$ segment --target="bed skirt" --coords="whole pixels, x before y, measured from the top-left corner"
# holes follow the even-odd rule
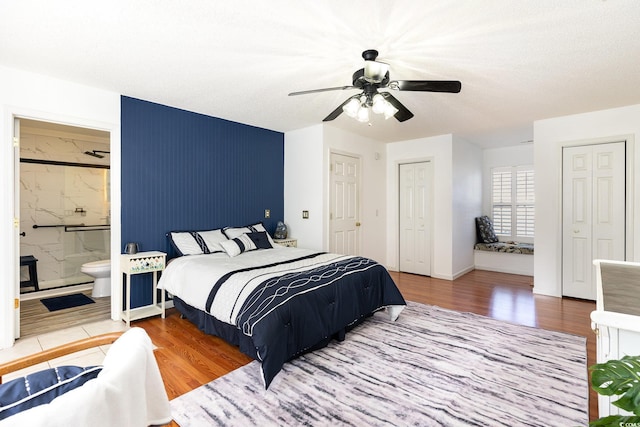
[[[205,312],[186,303],[179,298],[173,296],[174,306],[185,318],[198,327],[198,329],[207,334],[219,337],[229,343],[238,347],[241,352],[255,360],[258,360],[256,349],[251,338],[243,334],[237,327],[218,320]],[[374,314],[372,313],[359,319],[333,335],[322,340],[315,345],[293,356],[290,360],[302,354],[325,347],[334,339],[341,341],[345,340],[346,333]]]

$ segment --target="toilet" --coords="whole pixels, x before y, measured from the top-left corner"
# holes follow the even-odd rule
[[[111,284],[110,275],[111,271],[110,260],[101,260],[99,261],[89,262],[82,265],[80,271],[95,278],[92,294],[92,297],[105,297],[111,295]]]

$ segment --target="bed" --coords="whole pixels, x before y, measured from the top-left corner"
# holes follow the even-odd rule
[[[168,235],[179,256],[169,262],[157,286],[173,295],[174,306],[203,332],[217,336],[237,346],[245,354],[261,362],[261,372],[265,389],[287,361],[299,355],[325,346],[333,339],[343,340],[349,330],[375,312],[384,308],[393,322],[407,304],[384,266],[368,258],[335,254],[299,248],[283,247],[276,245],[260,223],[251,226],[194,232],[173,232]]]

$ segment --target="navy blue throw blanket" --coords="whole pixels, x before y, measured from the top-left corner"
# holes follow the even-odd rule
[[[334,337],[344,337],[345,331],[376,311],[390,305],[406,305],[405,301],[385,268],[371,259],[360,257],[346,257],[301,271],[293,270],[265,280],[243,301],[236,322],[244,335],[251,337],[258,358],[262,363],[263,379],[267,388],[285,362],[307,351],[325,346]],[[234,271],[221,278],[212,289],[206,306],[209,311],[218,288],[237,273],[264,268],[264,266]],[[315,254],[307,258],[320,255]]]

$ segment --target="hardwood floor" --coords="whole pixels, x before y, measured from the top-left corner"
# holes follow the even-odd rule
[[[435,305],[454,310],[471,312],[510,322],[552,330],[560,331],[587,337],[588,367],[595,362],[595,336],[590,327],[590,314],[595,308],[595,302],[543,296],[532,294],[532,277],[475,270],[454,281],[449,281],[408,274],[390,272],[406,300]],[[144,328],[158,348],[155,353],[165,384],[169,398],[172,399],[248,363],[251,359],[244,355],[236,348],[215,337],[205,335],[187,320],[180,319],[179,314],[174,308],[167,312],[166,319],[154,318],[138,321],[132,325]],[[590,390],[590,420],[597,419],[597,399],[595,393]]]

